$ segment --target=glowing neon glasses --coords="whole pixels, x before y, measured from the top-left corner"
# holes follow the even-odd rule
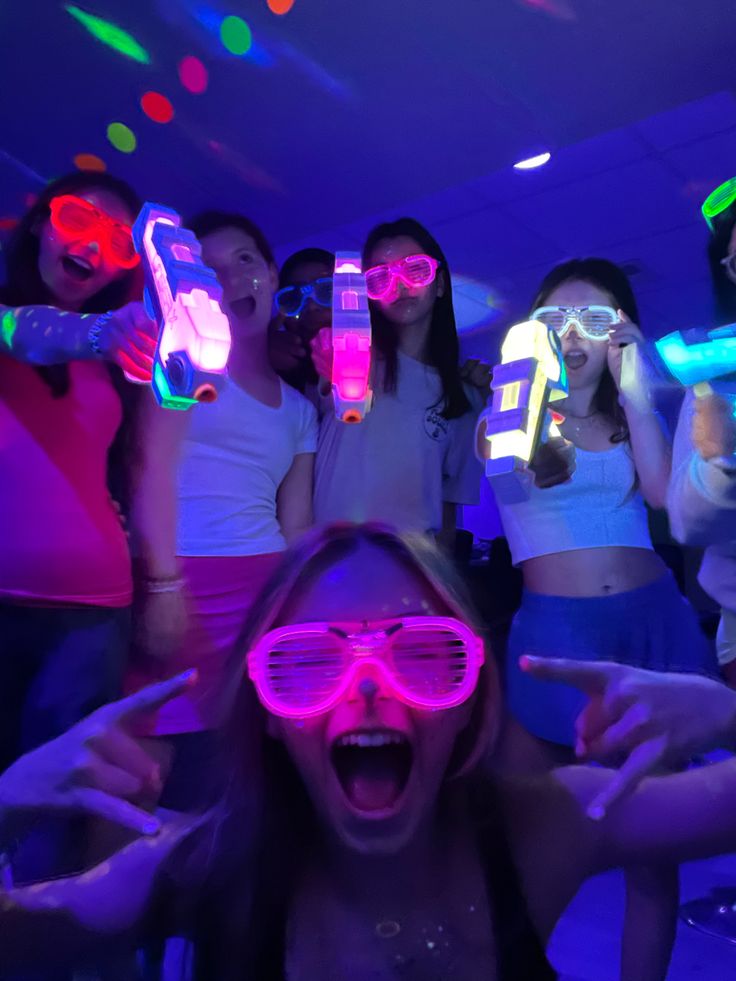
[[[726,181],[709,194],[702,206],[701,210],[704,218],[710,230],[713,231],[715,221],[736,201],[736,176]]]
[[[125,269],[131,269],[137,265],[140,260],[134,246],[131,227],[114,219],[85,200],[74,195],[62,195],[53,199],[50,204],[51,224],[58,233],[67,239],[88,242],[97,241],[103,254],[110,263]]]
[[[287,286],[277,291],[275,295],[275,302],[279,311],[287,317],[298,317],[301,313],[310,297],[318,305],[325,308],[332,307],[333,283],[332,277],[323,277],[300,286],[299,285]]]
[[[272,714],[288,718],[302,718],[321,714],[335,707],[347,694],[357,679],[367,675],[377,676],[392,694],[409,706],[425,710],[447,709],[466,701],[475,690],[484,656],[483,642],[468,626],[453,618],[418,616],[372,624],[308,623],[279,627],[264,635],[248,655],[248,670],[262,704]]]
[[[393,262],[381,264],[370,268],[365,272],[367,293],[370,298],[374,300],[386,298],[394,289],[398,280],[402,281],[408,288],[425,287],[434,281],[439,264],[437,260],[425,254],[418,254],[409,256]]]
[[[590,306],[574,307],[543,306],[534,310],[531,315],[531,319],[540,321],[555,331],[560,338],[564,337],[573,324],[579,334],[588,339],[599,341],[607,340],[613,325],[619,322],[619,317],[616,311],[612,307],[599,305]]]

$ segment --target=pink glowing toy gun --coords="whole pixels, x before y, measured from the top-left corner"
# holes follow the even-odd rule
[[[202,262],[200,245],[192,232],[181,227],[181,219],[175,211],[150,202],[144,205],[132,229],[135,246],[140,255],[145,275],[145,305],[148,313],[160,325],[153,370],[152,387],[158,403],[166,408],[184,410],[199,402],[213,402],[225,378],[231,340],[228,320],[220,305],[222,291],[214,272]]]
[[[332,328],[333,362],[332,381],[335,410],[338,419],[347,423],[361,422],[371,407],[373,394],[370,385],[371,355],[371,325],[365,277],[362,271],[360,254],[351,252],[336,253],[333,284]]]
[[[493,403],[480,415],[486,426],[485,436],[490,444],[490,455],[486,462],[486,474],[498,498],[505,503],[515,503],[527,499],[532,479],[528,467],[540,444],[551,435],[560,435],[549,410],[549,403],[566,397],[568,391],[566,371],[558,337],[555,332],[540,321],[529,321],[511,326],[501,346],[501,363],[494,368],[491,385]]]

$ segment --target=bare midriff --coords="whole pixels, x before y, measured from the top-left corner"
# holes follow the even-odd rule
[[[573,550],[540,556],[524,561],[521,565],[525,588],[532,592],[548,595],[571,597],[588,597],[610,595],[636,589],[650,584],[663,576],[667,568],[662,559],[653,551],[648,549],[617,546]]]

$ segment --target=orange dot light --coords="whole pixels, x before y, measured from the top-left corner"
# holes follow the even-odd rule
[[[89,153],[77,153],[73,159],[75,167],[82,171],[91,171],[102,172],[106,171],[106,164],[99,156]]]
[[[267,0],[268,6],[272,13],[279,15],[284,15],[290,11],[294,4],[295,0]]]

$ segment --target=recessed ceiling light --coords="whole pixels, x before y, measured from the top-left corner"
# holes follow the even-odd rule
[[[545,152],[535,156],[522,160],[514,164],[514,169],[521,170],[530,170],[538,168],[546,164],[551,159],[551,153]]]

